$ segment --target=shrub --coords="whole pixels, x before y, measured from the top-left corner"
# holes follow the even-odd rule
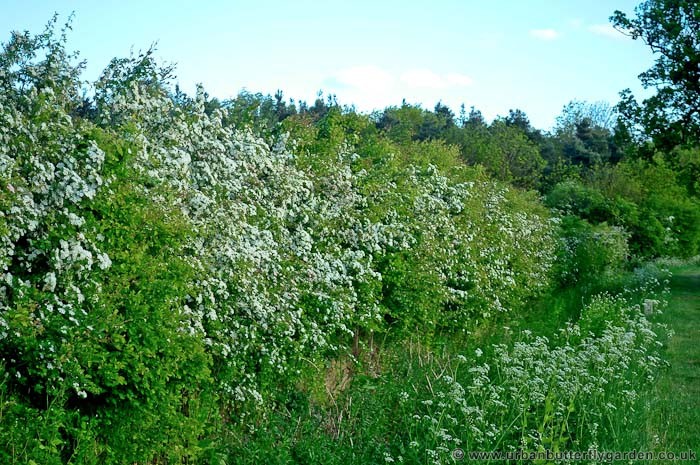
[[[564,285],[570,285],[574,283],[590,283],[595,281],[605,274],[621,270],[626,266],[629,252],[627,243],[629,235],[622,228],[605,224],[592,225],[586,221],[574,216],[565,216],[561,222],[561,233],[559,259],[557,263],[560,282]]]

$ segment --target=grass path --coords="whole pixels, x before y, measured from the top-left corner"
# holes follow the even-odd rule
[[[662,374],[654,390],[648,423],[648,433],[654,450],[661,451],[683,452],[691,449],[700,454],[700,269],[696,267],[675,270],[674,275],[671,280],[671,293],[669,306],[659,320],[668,325],[675,333],[668,343],[665,355],[671,367]]]

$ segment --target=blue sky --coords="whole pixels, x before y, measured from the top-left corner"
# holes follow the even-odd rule
[[[40,32],[55,11],[64,19],[76,11],[68,47],[79,51],[88,64],[85,77],[93,81],[113,57],[123,57],[158,43],[158,58],[177,64],[178,83],[185,91],[192,92],[199,81],[211,95],[226,99],[244,89],[254,92],[273,93],[280,88],[286,96],[313,102],[318,91],[336,94],[341,104],[354,104],[361,112],[400,104],[403,98],[431,109],[439,100],[458,111],[461,103],[478,108],[490,119],[515,107],[524,110],[537,128],[549,129],[565,104],[572,100],[617,102],[619,91],[627,87],[641,94],[637,75],[651,66],[654,57],[643,43],[631,40],[610,28],[608,19],[615,9],[631,13],[638,2],[628,0],[550,1],[494,0],[490,2],[466,0],[398,1],[369,0],[343,1],[241,1],[81,0],[2,0],[0,7],[0,41],[5,42],[13,29]]]

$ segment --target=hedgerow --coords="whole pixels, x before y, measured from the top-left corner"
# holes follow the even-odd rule
[[[80,65],[65,50],[65,35],[56,40],[50,26],[43,35],[14,34],[0,55],[0,351],[2,355],[0,394],[0,458],[7,463],[175,463],[209,455],[220,428],[238,425],[255,426],[250,413],[268,404],[278,388],[293,385],[305,359],[347,351],[353,337],[374,333],[400,338],[418,330],[428,338],[437,332],[457,332],[522,305],[551,286],[559,238],[557,222],[533,195],[515,190],[459,163],[454,148],[433,142],[379,146],[393,150],[382,155],[335,130],[344,120],[324,121],[323,131],[306,131],[312,140],[260,137],[247,128],[231,126],[226,109],[208,109],[202,88],[193,98],[175,98],[170,88],[171,69],[160,67],[150,53],[113,61],[94,85],[93,103],[81,99]]]

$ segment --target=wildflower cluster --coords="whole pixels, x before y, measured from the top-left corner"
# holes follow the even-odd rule
[[[560,334],[553,338],[534,336],[528,331],[523,332],[520,340],[511,345],[497,344],[484,350],[476,349],[473,354],[459,355],[445,360],[443,369],[428,381],[427,398],[414,404],[406,404],[403,414],[412,416],[412,441],[407,448],[413,450],[422,463],[450,463],[452,450],[459,448],[466,450],[586,450],[606,447],[619,431],[630,427],[633,415],[619,415],[617,411],[634,412],[637,398],[664,365],[658,354],[661,344],[656,328],[648,321],[637,295],[603,293],[595,297],[583,310],[580,321],[561,329]],[[657,287],[651,282],[639,292]],[[484,351],[490,356],[482,358]]]

